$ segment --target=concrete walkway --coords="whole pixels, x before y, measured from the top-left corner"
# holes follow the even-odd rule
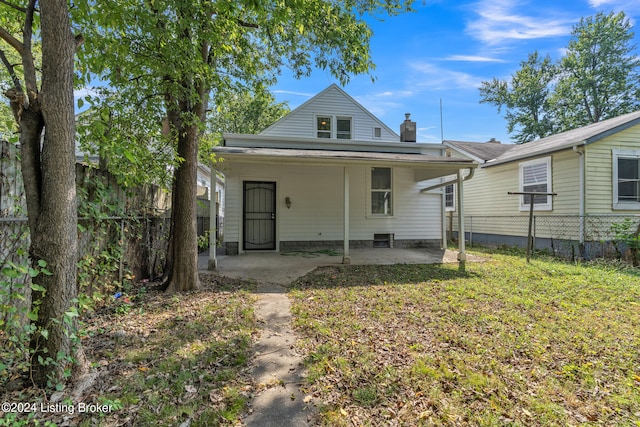
[[[325,254],[299,253],[288,256],[277,253],[258,252],[234,256],[219,256],[218,261],[218,272],[223,276],[256,280],[258,299],[254,310],[260,326],[260,337],[254,348],[255,353],[253,375],[260,391],[250,404],[250,410],[244,422],[250,427],[300,427],[313,425],[315,410],[312,401],[305,403],[301,386],[303,382],[303,355],[297,353],[295,347],[296,338],[291,325],[290,303],[285,286],[319,266],[341,264],[343,256],[332,256]],[[396,264],[418,264],[452,262],[457,262],[457,252],[417,249],[379,249],[351,250],[351,265]],[[203,270],[207,269],[207,255],[199,257],[199,267]]]
[[[244,420],[248,427],[312,426],[314,409],[311,403],[305,403],[301,387],[303,380],[303,356],[295,350],[296,337],[291,327],[290,301],[286,294],[285,288],[277,284],[258,283],[259,300],[255,307],[255,313],[261,325],[260,340],[254,345],[255,353],[253,375],[259,389],[263,389],[254,399],[251,404],[250,415]]]

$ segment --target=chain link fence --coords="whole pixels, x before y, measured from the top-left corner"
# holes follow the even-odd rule
[[[612,229],[615,224],[621,224],[627,219],[636,230],[640,222],[640,215],[534,215],[532,224],[533,246],[535,250],[544,250],[561,257],[573,259],[589,259],[620,256],[626,249],[615,241]],[[525,248],[527,244],[529,224],[529,217],[524,215],[506,216],[475,216],[465,216],[465,237],[469,244],[475,244],[491,246],[512,246]],[[457,238],[458,232],[458,218],[454,215],[449,215],[447,227],[450,234],[449,238]]]

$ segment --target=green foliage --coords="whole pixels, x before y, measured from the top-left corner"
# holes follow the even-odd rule
[[[640,106],[640,60],[632,43],[634,35],[630,21],[623,12],[612,14],[599,13],[592,17],[582,18],[574,28],[565,56],[554,65],[548,55],[541,60],[537,52],[530,54],[528,60],[521,63],[521,68],[508,80],[483,81],[480,89],[481,102],[498,106],[498,113],[504,106],[508,132],[514,134],[515,142],[522,143],[596,122],[634,111]]]
[[[77,128],[80,147],[88,155],[97,157],[101,168],[108,171],[116,178],[119,185],[125,188],[130,188],[146,184],[155,184],[169,189],[171,180],[170,167],[175,165],[176,154],[170,140],[162,132],[162,124],[165,116],[162,104],[153,99],[143,99],[135,103],[122,102],[122,95],[108,88],[95,88],[96,95],[89,95],[79,100],[79,104],[85,102],[91,107],[81,114]]]
[[[91,170],[78,190],[79,205],[78,210],[80,218],[79,228],[83,235],[91,236],[86,240],[87,247],[83,250],[84,255],[78,262],[78,276],[79,298],[83,310],[91,310],[94,306],[104,304],[109,295],[121,286],[120,279],[120,272],[126,247],[126,235],[130,234],[132,230],[137,228],[137,220],[127,215],[123,195],[118,193],[117,189],[109,179],[109,175],[101,175],[98,170],[94,175]],[[123,271],[123,282],[126,277],[133,277],[127,272]]]
[[[43,260],[37,261],[37,266],[33,266],[25,259],[23,263],[19,264],[9,261],[5,261],[0,274],[0,311],[3,315],[0,319],[0,385],[4,385],[11,380],[27,374],[31,366],[31,358],[34,353],[34,349],[30,348],[29,343],[33,334],[40,334],[44,339],[48,339],[49,331],[44,328],[37,328],[34,322],[38,319],[40,305],[46,290],[41,286],[30,281],[41,274],[46,275],[52,274],[47,268],[47,263]],[[19,300],[23,301],[32,295],[24,286],[30,286],[31,290],[36,291],[40,297],[29,304],[16,306],[15,301]],[[44,358],[40,357],[40,363],[46,365],[52,365],[59,362],[59,358],[48,357]],[[23,286],[15,286],[27,277],[30,283]]]
[[[637,47],[632,44],[634,36],[631,22],[623,12],[605,14],[601,12],[592,17],[582,18],[574,28],[567,51],[560,64],[561,74],[552,102],[557,106],[557,119],[567,128],[572,128],[613,117],[636,110],[640,104],[640,59],[635,51]]]
[[[629,251],[631,256],[633,265],[638,267],[640,264],[640,224],[634,224],[634,221],[629,218],[625,218],[621,223],[613,223],[611,226],[611,230],[613,234],[614,243],[619,256],[621,256],[625,250]]]
[[[115,101],[123,106],[100,113],[100,126],[111,132],[112,112],[132,108],[134,114],[146,118],[155,129],[151,135],[162,134],[175,150],[172,217],[173,237],[172,271],[168,290],[189,290],[197,285],[196,262],[197,236],[190,223],[194,218],[176,214],[183,211],[183,204],[192,203],[201,136],[205,131],[207,113],[231,95],[247,89],[261,93],[272,84],[283,67],[289,67],[297,77],[309,75],[313,67],[326,70],[342,84],[347,84],[351,75],[371,72],[373,68],[369,43],[372,33],[363,14],[394,14],[410,9],[411,0],[351,0],[340,2],[333,0],[296,0],[289,2],[230,1],[158,0],[147,2],[124,2],[117,0],[92,1],[80,0],[76,4],[74,19],[82,29],[86,39],[77,55],[84,68],[79,72],[86,85],[97,75],[118,92]],[[136,156],[131,148],[122,153],[128,161],[135,164]],[[109,100],[100,100],[100,110]],[[143,147],[149,140],[143,139]]]
[[[198,236],[198,247],[200,250],[204,250],[208,248],[210,243],[210,234],[208,229],[203,235]]]
[[[480,87],[481,103],[489,103],[497,106],[499,113],[504,105],[506,111],[507,129],[509,133],[516,132],[514,136],[516,143],[522,143],[550,135],[554,132],[554,123],[550,113],[551,107],[549,103],[550,84],[557,75],[557,67],[553,65],[550,56],[540,57],[537,51],[529,55],[527,61],[520,62],[521,67],[512,77],[510,82],[494,78],[491,82],[484,81]]]
[[[260,132],[288,113],[290,109],[286,103],[276,103],[274,95],[264,90],[253,93],[246,90],[241,92],[231,94],[220,100],[217,106],[207,117],[207,131],[200,144],[200,159],[208,162],[211,147],[219,144],[222,140],[222,133],[255,134]]]

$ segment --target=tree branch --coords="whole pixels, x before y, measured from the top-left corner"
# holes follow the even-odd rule
[[[8,60],[5,54],[4,50],[0,49],[0,59],[7,69],[16,90],[23,93],[23,89],[20,80],[16,74],[14,66]]]
[[[23,31],[23,47],[22,58],[24,74],[24,78],[27,95],[31,104],[35,106],[39,104],[36,103],[37,92],[37,82],[35,65],[32,53],[32,39],[34,19],[34,14],[36,10],[36,4],[37,0],[29,0],[26,12],[25,21]]]
[[[23,7],[16,5],[5,0],[0,0],[0,4],[4,4],[18,11],[25,13],[27,12],[27,9]]]
[[[75,48],[78,49],[84,42],[84,37],[82,34],[78,34],[74,37],[75,41]]]
[[[259,28],[259,25],[252,23],[247,22],[242,20],[238,18],[236,18],[236,22],[239,26],[249,28]]]
[[[5,29],[1,27],[0,28],[0,38],[7,42],[10,46],[11,46],[21,55],[23,54],[24,50],[24,45],[10,33]]]

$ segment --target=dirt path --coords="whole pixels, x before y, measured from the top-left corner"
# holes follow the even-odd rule
[[[290,426],[312,426],[313,406],[304,402],[304,395],[300,388],[303,381],[303,357],[295,351],[296,338],[291,327],[290,302],[283,287],[277,284],[259,283],[258,288],[259,299],[255,306],[255,312],[261,327],[260,339],[255,345],[256,355],[254,361],[253,375],[257,383],[263,390],[257,394],[251,404],[250,414],[245,420],[247,427]]]

